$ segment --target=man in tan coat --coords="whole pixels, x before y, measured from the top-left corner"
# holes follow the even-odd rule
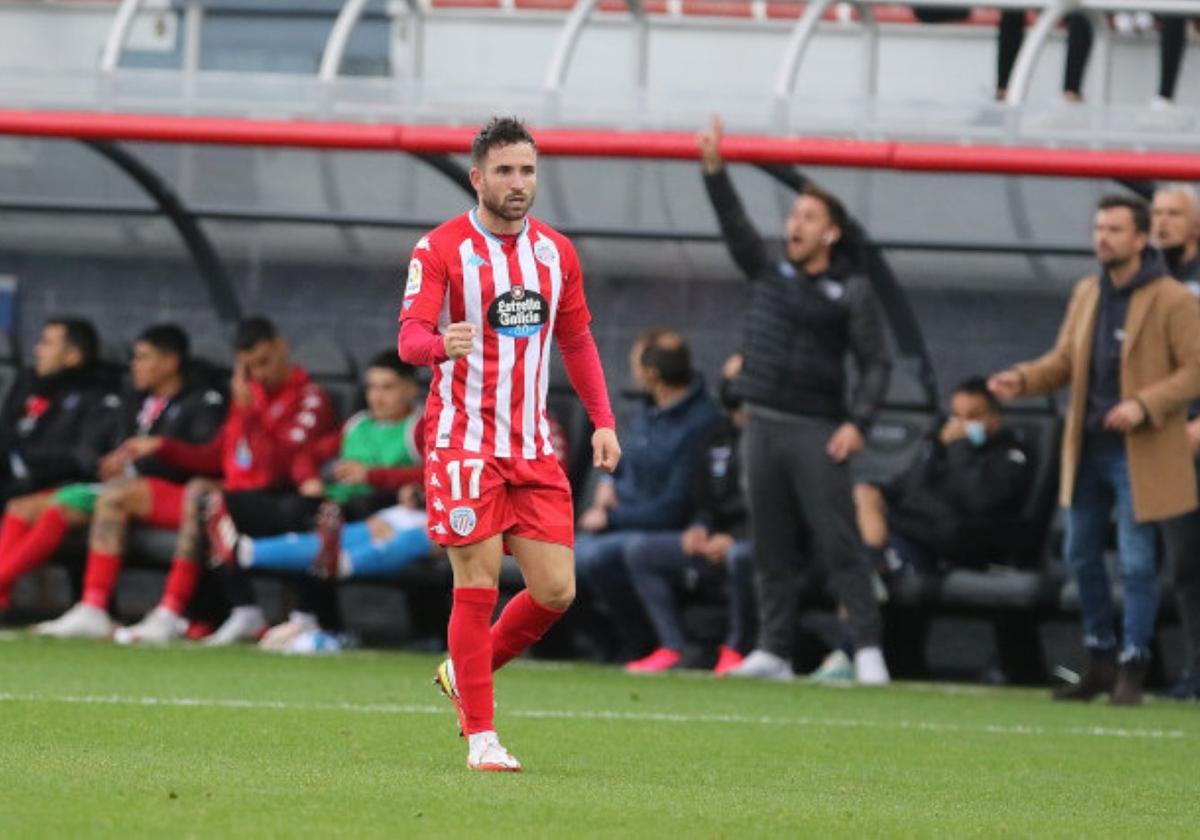
[[[1056,692],[1056,700],[1087,700],[1110,691],[1113,705],[1140,704],[1159,600],[1156,566],[1156,523],[1197,508],[1197,486],[1186,431],[1186,404],[1200,393],[1200,306],[1182,285],[1170,277],[1160,252],[1148,246],[1150,215],[1146,202],[1126,196],[1109,196],[1098,203],[1093,234],[1094,251],[1103,269],[1098,277],[1087,277],[1076,286],[1054,348],[1041,357],[994,375],[988,385],[1000,399],[1051,392],[1070,384],[1070,403],[1063,443],[1060,500],[1068,514],[1064,555],[1078,585],[1088,666],[1079,684]],[[1111,514],[1116,516],[1120,576],[1124,586],[1123,638],[1119,652],[1109,580],[1102,557]]]

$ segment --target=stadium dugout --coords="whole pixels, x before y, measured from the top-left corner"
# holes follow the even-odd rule
[[[306,3],[202,2],[95,2],[55,13],[75,50],[35,55],[12,34],[47,9],[35,2],[0,4],[0,129],[0,159],[22,175],[0,178],[0,209],[12,223],[0,249],[0,272],[21,276],[23,317],[34,318],[52,298],[32,295],[39,282],[98,310],[114,332],[161,311],[180,314],[215,367],[228,366],[223,332],[249,304],[276,304],[299,357],[348,411],[357,399],[356,360],[393,341],[388,282],[374,280],[396,265],[424,225],[469,201],[462,154],[477,111],[501,90],[534,121],[546,163],[542,210],[585,245],[585,263],[596,278],[598,338],[615,388],[627,339],[644,325],[666,320],[696,333],[699,365],[709,371],[732,344],[739,307],[714,226],[700,202],[692,131],[712,109],[728,113],[732,130],[725,151],[764,231],[775,229],[778,208],[809,177],[846,194],[871,242],[871,279],[884,304],[898,364],[886,407],[872,431],[863,467],[882,477],[902,468],[935,420],[941,383],[1041,344],[1046,316],[1085,255],[1076,213],[1101,184],[1119,180],[1144,193],[1155,179],[1200,179],[1193,129],[1142,130],[1131,102],[1151,90],[1146,69],[1152,44],[1110,31],[1104,16],[1132,5],[1100,0],[1039,3],[1005,104],[980,100],[997,8],[1031,4],[993,3],[961,24],[928,28],[891,5],[769,2],[559,2],[555,0]],[[903,614],[985,616],[1010,639],[1000,650],[1010,677],[1044,678],[1044,665],[1030,659],[1030,627],[1073,608],[1051,540],[1059,418],[1049,402],[1019,405],[1007,415],[1039,462],[1020,549],[1005,572],[956,571],[942,578],[907,580],[892,604],[897,629],[914,625]],[[1056,25],[1067,9],[1081,9],[1103,24],[1089,84],[1091,106],[1061,125],[1045,104],[1062,39]],[[469,87],[445,57],[467,32],[500,25],[528,49],[527,64],[498,68],[496,78]],[[557,396],[570,441],[574,482],[584,482],[586,420],[567,396]],[[944,302],[968,291],[990,301],[973,336]],[[425,601],[444,591],[445,569],[430,565],[399,584]],[[896,629],[890,654],[919,672],[924,641]],[[163,535],[138,533],[133,550],[150,567],[165,564]],[[738,84],[707,60],[722,49],[748,58]],[[252,51],[229,36],[235,31],[277,33]],[[1200,2],[1159,0],[1138,8],[1200,12]],[[940,69],[948,59],[970,70],[951,80]],[[636,294],[652,282],[662,291],[650,301]],[[155,269],[138,269],[130,254],[154,261]],[[10,353],[0,384],[19,361]]]

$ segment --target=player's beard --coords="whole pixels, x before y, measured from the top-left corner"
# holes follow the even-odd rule
[[[534,192],[529,192],[527,201],[517,207],[509,205],[507,194],[499,198],[485,194],[481,197],[484,207],[492,214],[506,221],[513,222],[523,220],[533,205]]]

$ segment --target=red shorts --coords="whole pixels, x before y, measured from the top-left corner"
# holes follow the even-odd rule
[[[170,482],[162,479],[152,477],[144,479],[149,487],[151,499],[151,509],[144,520],[145,524],[155,527],[172,530],[177,530],[181,527],[184,498],[184,485]]]
[[[499,534],[523,537],[573,547],[574,513],[570,486],[557,457],[551,456],[530,460],[519,458],[497,458],[457,449],[435,449],[427,456],[425,474],[429,537],[436,544],[453,547],[477,543]]]

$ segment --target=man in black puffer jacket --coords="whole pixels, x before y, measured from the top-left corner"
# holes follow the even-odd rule
[[[115,445],[120,415],[120,399],[96,372],[98,340],[94,326],[84,319],[56,318],[46,321],[35,349],[35,368],[13,387],[0,414],[0,501],[70,481],[94,480],[100,457]]]
[[[856,644],[856,677],[862,682],[878,684],[890,680],[880,650],[881,622],[868,567],[858,548],[847,459],[863,446],[864,434],[886,393],[890,363],[879,305],[866,277],[859,275],[855,251],[847,241],[848,217],[839,199],[811,185],[797,199],[785,224],[785,259],[775,261],[744,211],[720,156],[721,124],[715,119],[711,128],[698,136],[706,186],[732,257],[751,282],[743,345],[745,360],[738,387],[749,417],[744,439],[748,496],[760,601],[760,644],[731,675],[779,679],[790,679],[797,594],[796,537],[798,529],[808,558],[821,563],[847,613]],[[847,402],[846,356],[853,357],[859,372],[857,387]]]

